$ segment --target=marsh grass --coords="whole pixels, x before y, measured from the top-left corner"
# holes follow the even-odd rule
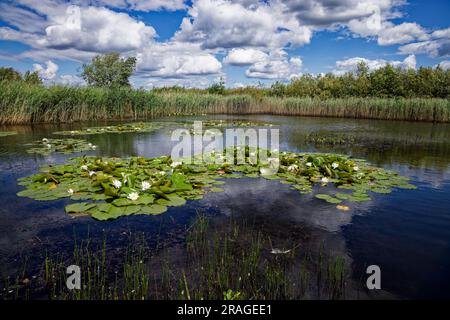
[[[68,258],[61,255],[51,257],[47,255],[44,260],[41,286],[23,286],[20,281],[26,276],[25,265],[13,284],[7,278],[3,283],[3,299],[18,299],[43,298],[61,300],[103,300],[184,299],[188,300],[209,299],[328,299],[341,299],[345,297],[345,291],[347,275],[344,258],[326,255],[322,245],[318,254],[313,252],[303,252],[294,247],[285,254],[271,254],[271,239],[265,238],[260,231],[253,231],[245,225],[231,221],[219,229],[210,225],[208,218],[200,213],[193,223],[186,231],[186,242],[183,247],[181,263],[174,263],[169,257],[174,254],[166,250],[161,254],[161,249],[150,249],[143,236],[131,236],[124,252],[114,259],[110,256],[111,252],[105,240],[95,245],[89,240],[75,241],[72,256]],[[66,286],[66,267],[72,263],[81,267],[81,290],[68,290]]]
[[[450,100],[434,98],[350,98],[281,98],[268,96],[236,95],[220,95],[192,92],[157,92],[125,88],[113,90],[89,87],[80,88],[59,86],[45,87],[29,85],[21,82],[1,82],[0,87],[0,124],[19,124],[49,122],[68,122],[94,120],[132,120],[151,119],[164,116],[179,115],[223,114],[266,114],[375,119],[450,122]]]

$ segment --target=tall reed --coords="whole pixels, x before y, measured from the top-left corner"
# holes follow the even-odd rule
[[[189,92],[162,92],[139,90],[125,88],[112,90],[99,88],[85,87],[78,88],[59,86],[45,87],[29,85],[21,82],[0,82],[0,124],[20,124],[50,122],[68,122],[92,120],[126,120],[151,119],[162,116],[212,114],[266,114],[352,118],[446,122],[450,121],[450,99],[426,98],[332,98],[327,99],[311,98],[280,98],[267,96],[235,95],[218,95]]]

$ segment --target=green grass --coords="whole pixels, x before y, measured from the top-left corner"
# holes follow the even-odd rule
[[[29,85],[19,82],[0,82],[0,124],[19,124],[49,122],[68,122],[92,120],[126,120],[151,119],[162,116],[179,115],[223,114],[268,114],[378,119],[446,122],[450,122],[450,100],[434,98],[331,98],[327,99],[311,98],[281,98],[266,96],[259,97],[248,95],[217,95],[192,92],[157,92],[131,89],[127,88],[113,90],[88,87],[76,88],[72,87],[54,86],[48,88]]]

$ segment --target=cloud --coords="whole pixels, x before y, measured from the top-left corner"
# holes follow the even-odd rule
[[[174,40],[200,43],[203,48],[207,49],[248,47],[271,48],[279,48],[289,44],[299,46],[309,43],[312,35],[310,28],[301,25],[292,15],[288,16],[281,11],[281,6],[273,6],[269,3],[261,2],[248,6],[242,3],[223,0],[196,0],[188,11],[188,17],[184,18]]]
[[[378,45],[386,45],[401,44],[411,42],[417,40],[425,40],[429,38],[426,32],[422,27],[415,23],[403,23],[398,25],[394,25],[390,23],[386,23],[382,29],[378,33]]]
[[[186,8],[185,1],[183,0],[127,0],[128,8],[133,10],[144,11],[158,11],[163,9],[173,11],[178,10],[182,10]]]
[[[450,60],[444,60],[446,61],[441,61],[438,65],[439,66],[443,69],[446,70],[450,70]],[[437,66],[437,65],[435,66],[436,68]]]
[[[424,41],[412,43],[399,47],[399,52],[403,54],[426,54],[432,57],[443,57],[450,56],[450,28],[445,29],[437,30],[431,33],[431,39]]]
[[[53,62],[49,60],[46,63],[46,67],[45,67],[40,64],[33,64],[33,71],[38,72],[39,76],[45,81],[53,80],[56,76],[57,72],[59,68],[58,65]]]
[[[230,51],[223,61],[224,63],[237,66],[242,66],[254,64],[254,63],[265,60],[267,58],[267,54],[260,50],[250,48],[250,49],[235,48]]]
[[[62,75],[58,78],[56,82],[59,84],[67,86],[81,86],[85,85],[85,81],[80,77],[75,75],[67,74],[66,75]]]
[[[295,57],[289,58],[286,52],[282,50],[277,50],[272,52],[262,60],[254,63],[246,70],[245,75],[250,78],[287,80],[300,75],[300,70],[302,66],[302,61],[300,57]]]
[[[125,13],[118,13],[105,8],[69,6],[66,10],[64,15],[55,19],[56,21],[45,29],[46,34],[45,38],[38,41],[41,46],[50,48],[61,49],[71,48],[86,51],[97,52],[118,51],[122,52],[139,48],[146,43],[152,40],[156,33],[152,26],[147,26],[142,22],[138,22]]]
[[[217,74],[221,71],[222,64],[217,60],[215,56],[206,52],[202,51],[198,45],[173,42],[155,43],[137,54],[137,66],[138,72],[149,77],[176,78],[182,78],[187,76]]]
[[[392,65],[394,67],[399,67],[407,69],[416,69],[416,58],[414,55],[410,55],[402,61],[378,59],[372,60],[360,57],[354,57],[349,59],[336,61],[336,69],[332,72],[338,75],[343,74],[347,72],[353,72],[357,70],[357,65],[361,62],[366,63],[370,71],[376,70],[385,66],[388,64]]]
[[[420,42],[413,43],[402,46],[399,49],[399,53],[404,54],[424,54],[428,55],[432,57],[444,57],[450,55],[450,39],[440,39],[436,40],[432,40]]]

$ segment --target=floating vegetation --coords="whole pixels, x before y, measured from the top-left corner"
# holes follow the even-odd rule
[[[48,155],[55,152],[59,153],[68,154],[87,151],[95,150],[97,147],[91,143],[81,139],[51,139],[43,138],[43,139],[32,144],[34,147],[27,150],[28,153],[46,155]]]
[[[329,145],[327,146],[342,145],[353,144],[357,142],[355,136],[350,135],[346,134],[331,132],[312,132],[306,136],[306,142],[313,143],[319,145]]]
[[[81,135],[91,135],[109,133],[119,133],[142,132],[152,132],[162,128],[166,124],[170,123],[158,122],[139,122],[137,123],[130,123],[111,126],[96,127],[86,128],[78,130],[64,131],[55,132],[52,134],[63,135],[68,135],[72,136]]]
[[[266,122],[258,121],[234,120],[207,120],[201,122],[202,126],[201,125],[202,130],[201,131],[194,127],[190,129],[190,133],[193,134],[197,133],[198,134],[214,135],[218,132],[212,129],[222,130],[226,128],[250,128],[265,127],[269,126],[270,127],[274,126],[274,124]],[[191,127],[194,125],[190,123],[185,125]]]
[[[15,131],[0,131],[0,137],[4,137],[13,135],[17,135],[17,132]]]
[[[222,152],[212,152],[202,157],[205,162],[188,164],[173,160],[167,156],[153,158],[133,157],[129,159],[113,158],[83,157],[74,158],[69,164],[44,166],[41,173],[20,179],[20,185],[27,187],[17,195],[45,201],[67,198],[77,201],[85,201],[66,206],[66,212],[72,214],[88,214],[99,220],[106,220],[134,214],[160,214],[166,211],[168,206],[182,206],[189,200],[201,199],[206,192],[221,192],[224,190],[216,186],[224,183],[218,179],[225,178],[260,177],[277,180],[284,184],[288,184],[303,194],[311,193],[314,185],[322,186],[335,185],[334,194],[318,193],[315,197],[337,205],[343,201],[358,202],[371,200],[369,192],[384,194],[391,192],[392,188],[414,189],[416,187],[408,183],[408,179],[400,176],[394,172],[371,166],[362,160],[355,160],[345,156],[330,154],[315,154],[284,152],[275,159],[275,154],[271,154],[267,162],[253,161],[257,150],[250,150],[247,146],[244,151],[238,147],[227,151],[234,152],[234,160],[242,150],[247,161],[243,164],[217,163],[212,161],[225,158]]]

